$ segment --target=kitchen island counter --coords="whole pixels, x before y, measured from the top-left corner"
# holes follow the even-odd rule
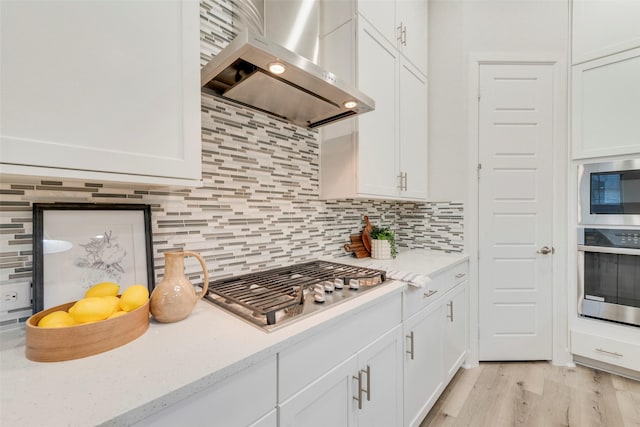
[[[44,363],[30,361],[24,357],[25,343],[24,328],[3,332],[0,336],[2,347],[0,351],[1,375],[1,407],[0,424],[7,427],[87,425],[129,425],[199,392],[258,362],[266,359],[314,334],[334,325],[346,316],[367,308],[402,291],[406,286],[404,282],[390,280],[385,284],[354,299],[268,333],[205,301],[200,301],[187,319],[172,324],[161,324],[152,320],[148,331],[141,337],[121,347],[96,355],[71,361]],[[429,274],[466,260],[466,255],[419,251],[406,251],[400,253],[396,260],[386,262],[389,268],[413,269],[422,274]],[[338,258],[337,262],[362,264],[379,262],[371,259]]]

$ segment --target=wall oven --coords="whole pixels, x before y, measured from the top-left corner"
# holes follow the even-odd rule
[[[621,226],[632,225],[640,225],[640,159],[630,159],[617,161],[586,164],[578,166],[579,194],[579,202],[578,223],[585,225],[617,225]]]
[[[578,311],[581,316],[612,321],[636,326],[640,326],[640,229],[602,228],[585,228],[579,227],[578,239]]]

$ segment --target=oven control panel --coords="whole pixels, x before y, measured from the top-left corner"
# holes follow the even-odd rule
[[[640,230],[628,229],[616,229],[594,228],[584,228],[584,245],[591,246],[599,246],[610,247],[627,248],[640,249]]]

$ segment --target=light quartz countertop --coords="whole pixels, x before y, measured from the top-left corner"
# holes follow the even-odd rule
[[[115,425],[128,425],[211,386],[253,364],[277,353],[286,347],[294,345],[306,337],[331,326],[343,318],[405,289],[406,283],[388,280],[385,284],[360,296],[268,333],[205,301],[198,302],[191,315],[185,320],[169,324],[161,324],[151,320],[149,330],[137,339],[121,347],[94,356],[68,361],[43,363],[26,360],[24,327],[0,333],[0,423],[3,427]],[[467,255],[421,250],[404,250],[393,260],[338,258],[332,261],[362,265],[375,264],[394,269],[432,275],[466,260]]]

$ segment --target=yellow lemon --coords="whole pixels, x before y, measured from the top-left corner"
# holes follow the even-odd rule
[[[110,319],[114,318],[127,314],[127,312],[123,311],[117,311],[113,313],[107,318],[107,320]]]
[[[120,286],[118,284],[110,282],[103,282],[95,285],[90,288],[85,294],[85,298],[90,297],[117,296],[119,291]]]
[[[88,323],[106,319],[110,315],[114,312],[114,308],[112,304],[109,300],[102,297],[89,297],[77,301],[69,310],[69,314],[79,323]]]
[[[136,284],[129,287],[124,291],[120,298],[120,306],[123,311],[127,312],[132,311],[139,307],[143,305],[148,301],[149,297],[149,291],[145,285]]]
[[[37,325],[39,327],[51,328],[55,328],[71,326],[77,324],[77,323],[67,312],[63,311],[55,311],[48,314],[40,319]]]
[[[116,296],[103,296],[105,297],[100,297],[108,301],[112,304],[113,310],[115,312],[121,311],[120,305],[120,300],[121,299]]]

